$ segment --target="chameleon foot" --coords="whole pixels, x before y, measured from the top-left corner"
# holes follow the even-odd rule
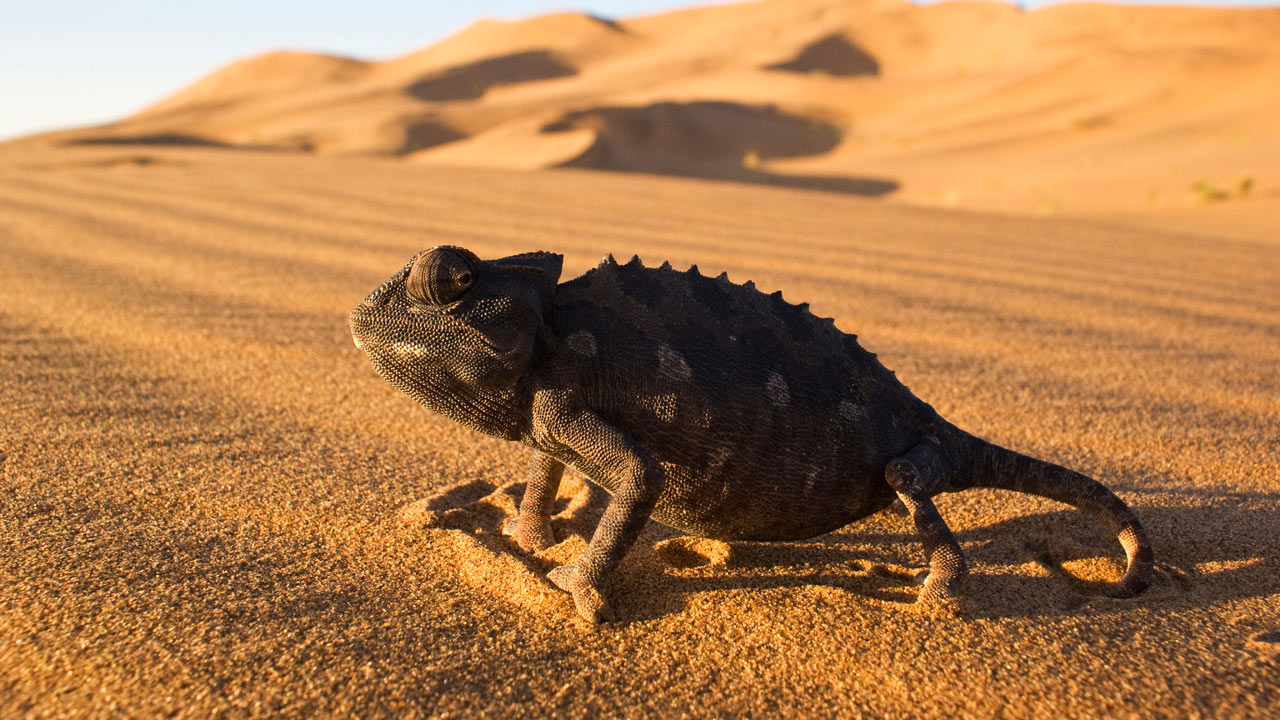
[[[505,523],[502,530],[504,534],[513,537],[519,547],[526,552],[535,553],[550,547],[556,543],[549,521],[520,513],[517,517],[509,520]]]
[[[562,565],[550,571],[547,576],[550,581],[559,588],[571,594],[578,614],[589,623],[596,624],[617,619],[615,613],[599,589],[586,580],[576,565]]]
[[[550,547],[556,543],[550,524],[550,517],[565,465],[540,452],[535,452],[529,471],[529,476],[524,497],[520,504],[516,517],[504,525],[503,533],[513,537],[521,549],[531,554]]]
[[[941,574],[929,572],[923,579],[923,587],[916,602],[922,604],[929,604],[961,598],[965,576],[954,576],[949,579],[944,578]]]
[[[940,515],[931,498],[945,482],[942,457],[935,446],[929,443],[921,443],[913,448],[905,455],[890,462],[886,468],[886,481],[894,490],[912,518],[924,546],[929,565],[917,603],[922,606],[942,604],[959,597],[968,573],[965,558],[953,535]]]

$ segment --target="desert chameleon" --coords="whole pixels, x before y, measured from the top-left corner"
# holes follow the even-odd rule
[[[610,256],[579,278],[560,284],[561,254],[534,252],[485,261],[466,249],[442,245],[419,253],[349,313],[353,339],[383,378],[433,411],[489,435],[526,444],[535,451],[514,526],[516,543],[530,553],[554,544],[549,518],[564,468],[570,466],[613,495],[586,548],[574,562],[551,570],[548,580],[571,595],[579,614],[592,623],[614,618],[607,591],[609,578],[649,517],[686,533],[724,540],[768,541],[802,539],[825,534],[901,501],[912,516],[929,566],[918,603],[944,602],[958,596],[967,574],[965,556],[932,501],[933,495],[976,487],[999,488],[1038,495],[1077,507],[1104,523],[1118,538],[1127,555],[1127,570],[1110,594],[1126,598],[1144,590],[1152,579],[1153,555],[1147,535],[1133,512],[1108,489],[1084,475],[991,444],[951,425],[832,321],[745,284],[663,266],[646,268],[638,258],[621,265]]]

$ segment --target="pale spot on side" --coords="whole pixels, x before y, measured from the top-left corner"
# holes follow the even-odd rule
[[[817,471],[808,473],[803,489],[802,498],[807,498],[812,495],[812,493],[817,483],[818,477]]]
[[[596,340],[591,332],[585,330],[572,333],[567,339],[567,344],[572,351],[583,356],[592,357],[596,355],[597,351],[597,347]]]
[[[660,345],[657,351],[659,362],[659,372],[666,376],[679,381],[687,381],[691,379],[693,373],[684,358],[680,353],[664,345]]]
[[[712,482],[719,485],[719,500],[712,502],[715,507],[722,507],[731,492],[731,480],[725,477],[724,469],[728,461],[734,456],[730,449],[722,447],[716,450],[711,458],[704,477],[707,482]]]
[[[353,343],[357,349],[363,350],[363,344],[357,336],[353,335],[352,337]]]
[[[860,415],[860,411],[857,405],[848,400],[842,400],[839,405],[839,412],[841,416],[847,420],[854,421],[858,420]]]
[[[789,389],[785,381],[778,373],[775,372],[770,374],[766,386],[766,392],[770,400],[774,405],[781,406],[789,404],[790,400],[790,394]]]

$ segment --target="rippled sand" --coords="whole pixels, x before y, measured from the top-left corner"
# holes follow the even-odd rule
[[[915,209],[835,194],[566,170],[533,173],[435,168],[375,159],[288,156],[235,151],[103,147],[0,155],[0,716],[496,716],[563,714],[697,716],[1261,716],[1275,712],[1280,642],[1279,460],[1280,246],[1078,221]],[[463,244],[485,257],[543,248],[566,254],[566,280],[610,252],[747,279],[834,318],[947,417],[990,440],[1094,474],[1132,504],[1152,534],[1161,570],[1150,591],[1129,602],[1099,597],[1120,574],[1121,550],[1100,526],[1054,502],[988,490],[943,497],[939,505],[971,559],[970,608],[960,619],[917,612],[910,576],[924,562],[908,520],[888,512],[807,543],[721,545],[650,526],[619,572],[613,600],[624,621],[592,631],[536,573],[574,554],[600,505],[580,482],[567,480],[556,528],[565,541],[536,559],[517,556],[494,534],[528,457],[522,448],[479,436],[425,411],[376,377],[348,337],[345,312],[417,250],[440,243]]]

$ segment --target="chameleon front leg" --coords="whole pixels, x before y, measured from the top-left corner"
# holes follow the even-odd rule
[[[525,552],[535,552],[548,548],[556,542],[550,524],[552,508],[565,468],[565,464],[535,449],[529,468],[525,494],[520,504],[517,517],[506,529]]]
[[[555,568],[547,576],[551,582],[572,595],[578,613],[591,624],[614,619],[614,613],[605,596],[610,576],[643,528],[665,484],[665,473],[661,465],[630,436],[607,422],[591,410],[560,397],[554,402],[556,419],[548,423],[551,439],[583,460],[585,465],[595,470],[593,474],[613,495],[587,547],[574,563]]]
[[[923,544],[929,564],[929,570],[917,603],[926,604],[958,597],[968,574],[966,560],[956,540],[930,498],[946,486],[946,471],[940,450],[931,442],[923,442],[886,466],[886,480],[910,513]]]

